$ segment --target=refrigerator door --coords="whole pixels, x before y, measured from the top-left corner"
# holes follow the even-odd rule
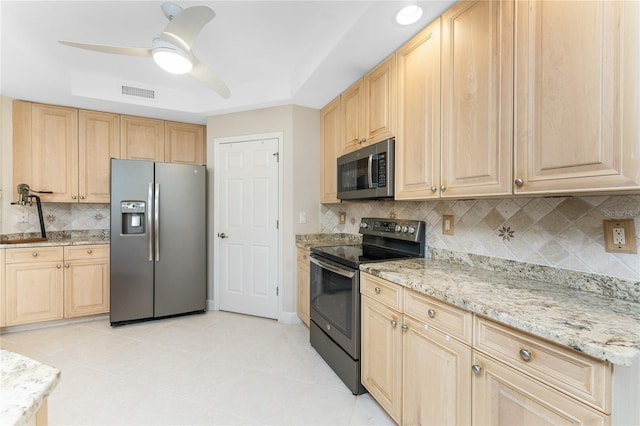
[[[154,191],[157,196],[156,203],[159,207],[157,214],[157,229],[155,247],[155,317],[165,316],[204,310],[206,303],[206,170],[205,166],[198,166],[163,163],[156,163],[155,168],[156,179]]]
[[[149,259],[152,230],[148,223],[152,213],[149,187],[153,187],[154,173],[154,162],[111,159],[111,206],[110,219],[111,223],[110,236],[110,322],[112,323],[153,317],[153,269],[154,263]],[[144,213],[134,212],[144,208]]]

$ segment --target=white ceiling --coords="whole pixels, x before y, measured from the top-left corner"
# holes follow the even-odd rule
[[[225,100],[189,75],[172,75],[160,69],[151,59],[105,54],[72,48],[56,43],[61,39],[100,44],[141,47],[150,47],[152,37],[162,31],[168,22],[161,10],[161,1],[0,1],[0,94],[18,99],[172,120],[204,124],[207,116],[279,105],[294,104],[320,109],[450,6],[455,0],[410,2],[421,5],[426,12],[418,23],[404,28],[394,22],[395,13],[408,1],[225,1],[177,2],[180,6],[209,5],[217,16],[204,27],[191,49],[199,60],[215,71],[231,90],[231,98]],[[122,84],[156,90],[156,100],[145,100],[120,94]]]

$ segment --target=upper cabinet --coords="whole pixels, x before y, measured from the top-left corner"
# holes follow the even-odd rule
[[[141,160],[163,162],[165,158],[165,145],[164,141],[165,129],[163,120],[153,119],[123,115],[121,118],[121,159]]]
[[[321,111],[321,169],[321,203],[336,203],[341,202],[337,197],[337,157],[339,144],[342,140],[341,100],[339,96]]]
[[[516,39],[515,72],[516,109],[515,132],[516,138],[514,163],[516,194],[572,193],[640,189],[640,84],[640,52],[637,47],[640,36],[640,3],[614,1],[556,2],[520,1],[516,5]]]
[[[364,146],[375,143],[394,136],[396,113],[396,79],[395,72],[396,62],[394,54],[381,63],[341,95],[341,105],[343,121],[343,143],[340,150],[339,155],[345,154],[356,150]]]
[[[119,158],[120,146],[119,115],[102,112],[79,110],[79,119],[78,182],[80,202],[101,203],[110,203],[110,158]]]
[[[396,169],[395,174],[396,180],[395,199],[420,199],[438,197],[438,188],[440,184],[440,25],[439,18],[422,31],[397,52],[398,107],[397,134],[395,147]]]
[[[513,1],[461,1],[442,15],[442,170],[439,190],[442,197],[463,197],[508,195],[512,193],[511,174],[513,138]]]
[[[204,126],[175,122],[165,122],[164,141],[165,146],[164,151],[165,162],[196,165],[206,165],[206,159],[205,130]]]

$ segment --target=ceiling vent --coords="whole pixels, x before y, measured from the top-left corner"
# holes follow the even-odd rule
[[[147,99],[154,100],[156,95],[155,90],[125,85],[121,85],[122,95],[131,96]]]

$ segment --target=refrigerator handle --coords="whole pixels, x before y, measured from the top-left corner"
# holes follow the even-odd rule
[[[153,261],[152,252],[153,254],[152,235],[152,220],[150,208],[152,204],[153,194],[153,183],[149,181],[148,188],[147,210],[146,213],[146,223],[148,238],[148,261]]]
[[[160,185],[155,183],[154,211],[155,231],[155,262],[160,261],[160,256],[159,252],[160,246],[159,219],[159,207]]]

